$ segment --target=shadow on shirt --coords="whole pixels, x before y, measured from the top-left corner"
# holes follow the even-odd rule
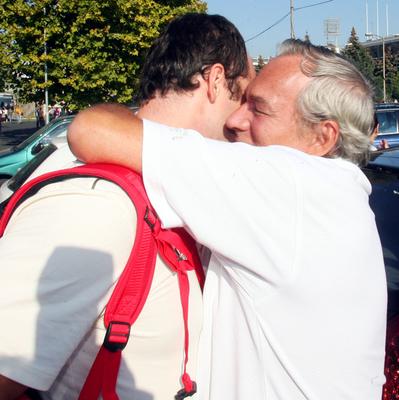
[[[43,399],[64,400],[74,400],[78,398],[79,393],[102,342],[105,331],[102,320],[102,312],[112,292],[115,267],[111,255],[103,252],[88,249],[69,247],[57,247],[49,258],[40,278],[37,288],[37,297],[40,307],[37,323],[35,361],[37,365],[45,365],[47,370],[56,376],[55,380],[49,390],[40,394]],[[152,400],[153,396],[136,388],[134,378],[123,363],[123,353],[118,384],[120,399],[124,400],[127,393],[129,399],[142,400]],[[95,334],[101,326],[100,343],[95,341]],[[123,368],[123,377],[120,375]],[[100,322],[96,325],[100,317]]]

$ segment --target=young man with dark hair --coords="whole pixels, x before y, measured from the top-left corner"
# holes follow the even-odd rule
[[[1,274],[0,287],[0,318],[15,329],[4,329],[0,346],[0,400],[14,399],[28,386],[40,389],[45,399],[76,400],[92,361],[97,352],[105,333],[102,320],[102,311],[125,264],[134,239],[135,209],[121,189],[106,181],[87,178],[80,178],[46,186],[16,210],[0,243]],[[154,121],[195,129],[223,140],[223,128],[227,115],[240,106],[240,96],[251,76],[244,41],[235,27],[223,17],[203,14],[190,14],[173,20],[151,50],[145,67],[141,92],[143,101],[139,114]],[[124,352],[116,390],[121,400],[171,400],[179,389],[184,345],[184,332],[177,276],[158,259],[151,289],[142,313],[132,328],[130,341]],[[188,371],[195,380],[197,345],[202,320],[200,291],[195,275],[191,274],[189,319],[190,347]],[[70,167],[77,161],[56,151],[53,156],[63,159],[57,163],[59,168]],[[122,119],[117,113],[118,122],[123,124],[133,113],[125,108]]]
[[[143,118],[177,127],[196,129],[209,138],[226,140],[224,124],[227,118],[240,104],[242,96],[248,83],[255,75],[254,69],[248,57],[243,38],[232,23],[222,16],[202,14],[187,14],[173,20],[149,50],[143,67],[139,95],[141,105],[138,115]]]

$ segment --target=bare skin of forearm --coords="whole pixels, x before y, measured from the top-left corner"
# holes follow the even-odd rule
[[[26,389],[26,386],[20,384],[7,378],[2,375],[0,375],[0,400],[12,400],[16,399],[24,393]]]
[[[87,163],[107,163],[121,165],[132,169],[141,173],[142,167],[142,121],[133,114],[127,107],[115,104],[101,104],[87,109],[79,113],[68,128],[68,142],[71,149],[77,158]]]

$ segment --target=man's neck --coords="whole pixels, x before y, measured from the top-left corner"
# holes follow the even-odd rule
[[[158,95],[154,98],[150,100],[140,108],[137,114],[139,117],[174,127],[200,130],[200,126],[199,123],[201,120],[200,116],[203,115],[199,98],[194,91],[191,92],[179,94],[175,92],[169,93],[162,97]]]

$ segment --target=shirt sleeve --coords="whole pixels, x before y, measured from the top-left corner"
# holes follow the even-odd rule
[[[280,146],[256,147],[240,143],[227,143],[204,138],[198,132],[167,127],[145,120],[144,129],[143,156],[143,175],[146,189],[150,199],[165,227],[183,226],[190,230],[196,240],[225,258],[223,265],[228,264],[230,260],[242,266],[249,266],[252,272],[260,273],[266,279],[277,278],[276,274],[284,273],[292,269],[296,252],[298,225],[298,207],[300,207],[300,197],[294,171],[288,157]],[[266,271],[260,260],[270,259],[272,264]],[[274,234],[265,236],[265,226]],[[275,263],[281,263],[278,267]]]
[[[64,365],[101,314],[117,278],[124,267],[133,244],[135,231],[134,208],[129,200],[122,199],[123,194],[103,188],[115,185],[89,178],[71,180],[70,186],[67,182],[50,185],[22,204],[15,212],[0,242],[1,275],[0,284],[0,318],[2,325],[0,348],[0,374],[27,386],[42,390],[48,390]],[[80,187],[78,182],[83,182],[84,188]]]

